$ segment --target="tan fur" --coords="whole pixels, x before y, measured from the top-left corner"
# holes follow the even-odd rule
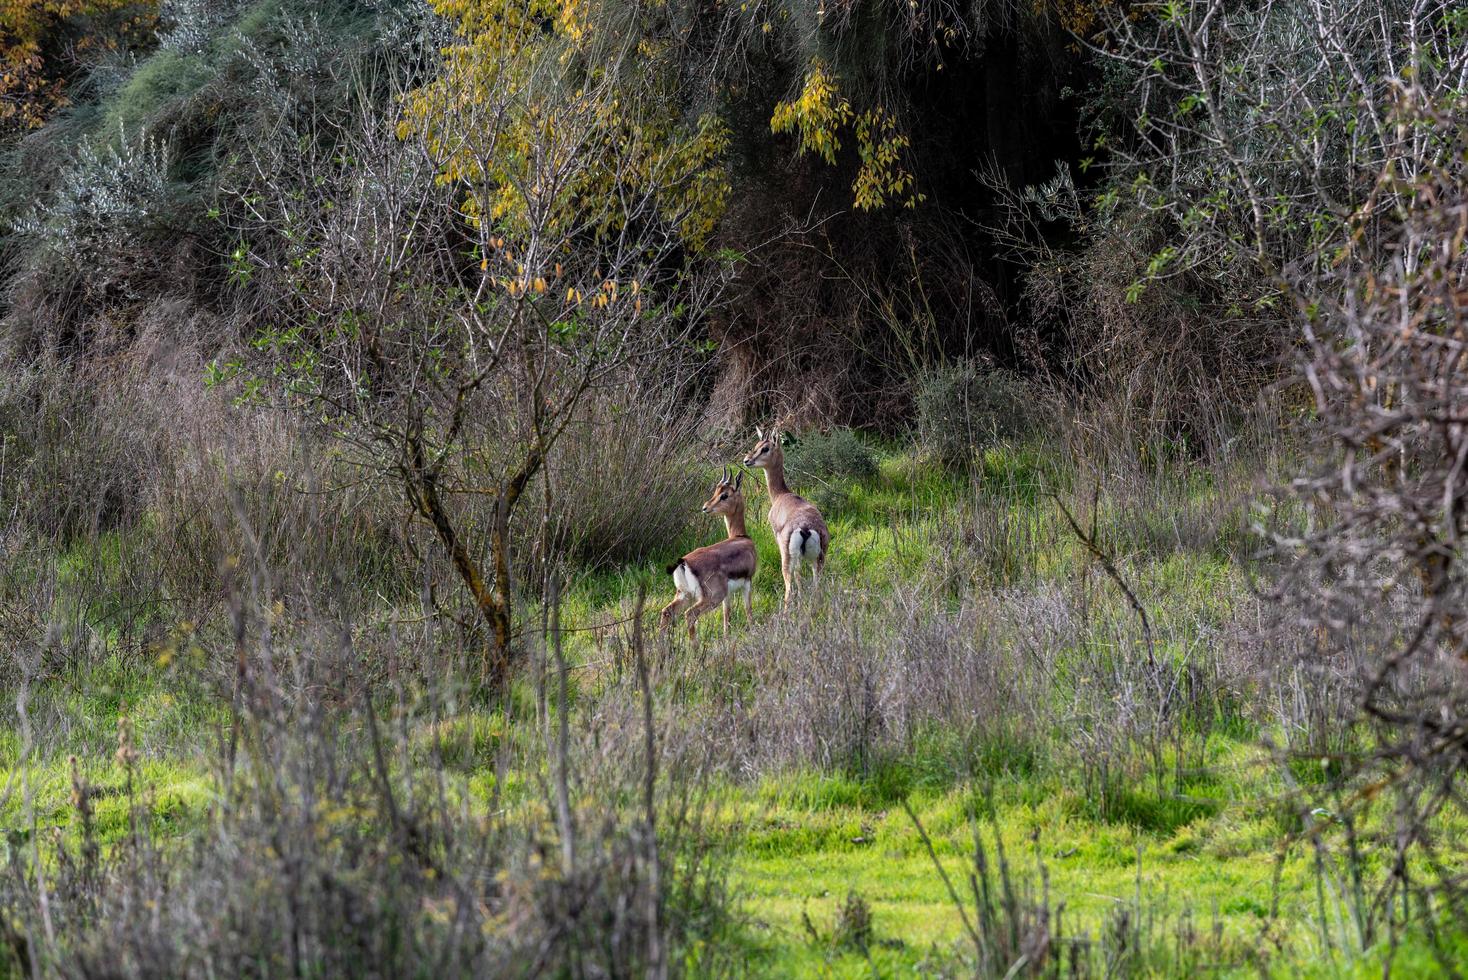
[[[790,490],[786,484],[779,430],[775,429],[767,435],[757,428],[757,443],[743,462],[745,466],[764,468],[770,497],[769,519],[781,557],[785,589],[784,605],[787,609],[793,592],[797,591],[798,581],[789,554],[791,537],[800,532],[813,532],[819,540],[820,553],[811,564],[813,584],[817,585],[829,548],[830,534],[818,508]]]
[[[731,579],[746,579],[744,602],[748,621],[752,623],[752,594],[757,562],[756,548],[745,528],[745,501],[741,491],[743,473],[733,480],[726,469],[724,477],[713,488],[711,498],[701,507],[704,513],[721,515],[725,517],[727,538],[715,544],[695,549],[669,568],[677,584],[677,570],[683,565],[696,579],[700,594],[685,593],[680,586],[677,597],[660,612],[660,627],[666,630],[678,612],[686,609],[686,622],[690,641],[696,637],[696,620],[705,612],[721,605],[723,612],[723,629],[727,633],[730,617],[728,599]]]

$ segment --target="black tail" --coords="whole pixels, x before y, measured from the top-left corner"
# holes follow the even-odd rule
[[[680,558],[679,560],[667,566],[666,570],[668,574],[672,574],[681,566],[685,564],[684,560]]]

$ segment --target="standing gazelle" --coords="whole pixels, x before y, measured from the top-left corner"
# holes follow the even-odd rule
[[[767,436],[760,428],[756,429],[758,442],[744,461],[744,466],[764,468],[770,499],[768,516],[780,555],[785,586],[784,606],[788,609],[792,593],[798,586],[799,567],[803,560],[810,563],[813,581],[816,585],[828,551],[830,535],[819,508],[789,490],[785,480],[781,435],[777,426]]]
[[[701,508],[704,513],[722,515],[726,521],[727,537],[718,543],[696,549],[669,567],[677,590],[677,597],[661,611],[660,626],[665,630],[675,615],[686,607],[686,619],[690,641],[695,637],[697,619],[707,611],[722,604],[724,631],[728,630],[730,615],[728,601],[734,592],[743,591],[748,621],[752,622],[752,582],[756,568],[756,548],[745,527],[745,501],[741,492],[743,472],[734,479],[726,466],[722,479],[714,485],[711,497]]]

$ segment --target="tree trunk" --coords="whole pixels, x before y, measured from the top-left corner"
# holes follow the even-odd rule
[[[492,690],[502,691],[507,683],[514,658],[512,648],[513,592],[511,574],[511,518],[515,506],[529,481],[539,471],[544,455],[538,447],[531,448],[518,471],[500,487],[496,497],[496,514],[490,534],[490,553],[493,571],[493,587],[487,584],[481,569],[456,529],[439,493],[436,470],[428,466],[421,437],[409,434],[407,441],[409,464],[403,472],[409,498],[416,509],[430,521],[461,579],[472,596],[478,613],[490,632],[491,644],[485,656],[484,672]]]
[[[405,488],[412,504],[432,525],[441,543],[449,555],[457,573],[474,600],[476,610],[490,632],[492,646],[486,653],[483,666],[485,677],[493,691],[502,690],[508,679],[511,634],[510,621],[508,510],[501,495],[491,543],[495,572],[495,585],[492,590],[486,583],[482,571],[457,531],[438,491],[436,474],[426,466],[421,438],[410,436],[408,440],[410,467],[404,470]]]

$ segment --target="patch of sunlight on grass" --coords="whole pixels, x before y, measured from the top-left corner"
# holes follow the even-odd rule
[[[909,968],[964,939],[962,921],[917,832],[899,805],[874,801],[852,780],[803,775],[765,783],[734,812],[740,828],[735,887],[746,899],[759,936],[785,976],[845,975],[843,963],[871,971],[861,954],[835,952],[812,939],[804,922],[830,923],[852,890],[871,904],[876,939],[900,939],[901,946],[877,948],[889,966]],[[1097,823],[1053,795],[1038,806],[998,803],[997,824],[1012,873],[1039,891],[1039,864],[1046,866],[1052,903],[1063,903],[1071,934],[1083,929],[1095,936],[1112,910],[1141,894],[1153,912],[1177,916],[1187,909],[1207,926],[1215,918],[1224,934],[1241,940],[1257,938],[1268,910],[1275,871],[1275,851],[1267,846],[1223,860],[1206,848],[1219,818],[1203,816],[1168,833],[1150,834],[1119,824]],[[973,828],[968,816],[971,793],[956,790],[919,801],[916,807],[952,880],[967,894],[966,876],[972,869]],[[1303,929],[1314,903],[1310,858],[1300,850],[1287,860],[1281,872],[1280,914],[1291,930]]]
[[[134,773],[133,796],[128,796],[126,772],[110,761],[89,763],[79,759],[79,773],[93,793],[94,819],[99,841],[105,845],[121,840],[129,831],[132,809],[136,806],[149,806],[155,828],[166,834],[181,833],[200,819],[216,794],[213,779],[201,769],[162,760],[142,760]],[[0,811],[0,823],[24,830],[58,828],[70,833],[78,832],[72,798],[72,779],[69,760],[59,759],[41,765],[30,764],[22,774],[13,768],[0,768],[0,786],[14,783],[15,790]]]

